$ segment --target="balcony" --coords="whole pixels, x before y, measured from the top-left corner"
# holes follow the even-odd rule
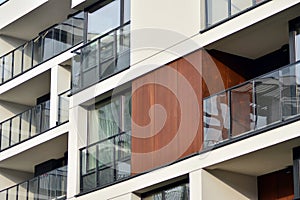
[[[23,200],[33,200],[52,199],[59,200],[66,199],[67,175],[67,165],[62,167],[54,170],[24,182],[17,185],[4,190],[0,191],[0,200],[10,200],[14,199]]]
[[[129,67],[130,63],[130,26],[129,21],[123,25],[89,42],[83,46],[78,49],[74,51],[76,55],[73,57],[72,74],[72,93],[78,92],[94,84],[124,70]]]
[[[205,13],[204,20],[204,25],[203,29],[206,29],[217,25],[229,19],[239,15],[240,14],[258,6],[265,2],[270,1],[268,0],[225,0],[221,1],[217,0],[202,0],[204,5],[205,11],[202,13]]]
[[[0,85],[24,73],[42,63],[48,60],[72,47],[82,42],[83,38],[83,27],[84,17],[82,12],[75,15],[70,18],[62,23],[55,26],[47,30],[42,33],[36,38],[32,40],[27,42],[19,47],[8,53],[0,57]]]
[[[80,168],[80,179],[81,185],[80,189],[82,193],[96,188],[103,187],[130,176],[131,172],[130,162],[131,162],[131,132],[122,132],[93,144],[81,149],[80,150],[81,163]]]
[[[232,139],[256,131],[261,131],[264,129],[279,126],[284,122],[291,120],[299,116],[300,110],[300,92],[300,63],[299,61],[266,74],[204,99],[203,101],[204,131],[204,148],[208,148],[224,141]]]

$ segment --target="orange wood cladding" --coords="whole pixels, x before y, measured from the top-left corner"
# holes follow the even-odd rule
[[[281,200],[293,200],[294,198],[293,185],[293,173],[291,172],[288,173],[286,170],[283,170],[279,171],[264,175],[258,177],[258,199],[261,200],[272,200],[276,199]]]
[[[133,174],[137,174],[175,161],[197,152],[201,150],[203,138],[202,101],[203,97],[208,96],[244,81],[242,77],[211,56],[205,50],[199,50],[182,58],[176,60],[166,65],[137,79],[132,82],[132,150],[131,169]],[[197,116],[198,121],[191,116]]]

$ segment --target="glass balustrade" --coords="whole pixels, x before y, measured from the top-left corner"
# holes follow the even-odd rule
[[[23,73],[45,61],[53,57],[78,44],[83,41],[84,23],[84,16],[83,12],[81,12],[71,17],[62,23],[57,25],[42,33],[36,38],[32,40],[27,42],[19,47],[8,53],[0,57],[0,84],[4,83]]]
[[[251,80],[222,92],[211,96],[203,100],[204,140],[204,147],[206,148],[214,145],[218,143],[238,136],[247,133],[267,127],[273,124],[277,124],[299,115],[300,111],[300,62],[297,62]]]
[[[0,123],[1,130],[0,135],[1,144],[0,142],[0,151],[9,148],[9,147],[28,139],[49,129],[50,105],[50,100],[42,103],[13,117]]]
[[[3,200],[47,200],[51,199],[60,200],[66,199],[67,177],[67,165],[62,167],[54,170],[41,175],[32,179],[19,184],[9,188],[0,191],[0,199]]]
[[[72,92],[76,92],[81,90],[115,74],[129,67],[130,63],[130,26],[129,21],[128,23],[109,32],[87,43],[78,49],[74,51],[76,55],[73,57],[72,74]]]

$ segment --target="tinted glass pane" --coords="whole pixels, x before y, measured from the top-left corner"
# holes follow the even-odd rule
[[[18,191],[18,200],[26,200],[27,198],[27,190],[28,184],[27,182],[23,182],[25,183],[21,183],[19,186]]]
[[[279,78],[279,73],[278,71],[271,74],[269,74],[254,81],[255,86],[256,112],[256,119],[257,123],[256,127],[259,128],[280,120],[281,113],[280,108],[280,99]]]
[[[12,77],[12,69],[13,71],[12,66],[13,59],[12,55],[14,54],[11,53],[9,54],[4,57],[4,81],[10,80]]]
[[[44,131],[49,129],[50,115],[50,101],[47,101],[41,104],[41,113],[42,111],[41,116],[42,114],[41,123],[41,128],[40,132]]]
[[[129,0],[124,0],[124,23],[128,22],[130,20],[131,10],[131,1]]]
[[[19,48],[14,51],[14,65],[13,76],[15,76],[21,73],[22,71],[22,65],[23,57],[22,59],[23,52],[22,54],[23,46]]]
[[[41,123],[41,112],[42,110],[41,105],[39,105],[37,106],[33,108],[32,109],[31,129],[31,136],[34,136],[35,134],[40,133]]]
[[[50,185],[49,183],[50,179],[49,177],[49,173],[48,173],[41,175],[39,178],[39,199],[44,200],[50,199],[49,198],[49,189]]]
[[[99,180],[100,186],[106,185],[110,183],[114,182],[115,178],[114,177],[114,169],[111,167],[107,167],[109,168],[102,169],[98,172],[99,174]]]
[[[2,123],[1,128],[1,149],[5,149],[5,148],[9,147],[10,143],[9,145],[9,141],[10,125],[10,121],[5,121],[7,122]]]
[[[8,191],[8,200],[16,200],[17,192],[17,188],[15,185],[15,187],[8,189],[7,193]]]
[[[228,9],[228,0],[224,0],[220,1],[221,0],[207,0],[207,15],[208,25],[211,25],[216,23],[222,20],[227,18],[229,16]]]
[[[11,132],[11,144],[15,144],[19,142],[20,130],[20,119],[19,115],[17,116],[12,119]]]
[[[236,136],[243,133],[253,130],[255,127],[255,119],[253,113],[253,87],[252,83],[248,83],[248,84],[242,86],[235,89],[231,90],[231,114],[232,132],[231,130],[232,136]]]
[[[228,93],[222,93],[217,95],[216,95],[204,100],[203,102],[204,114],[204,147],[208,147],[213,145],[223,140],[228,139],[229,120],[229,110]]]
[[[43,51],[43,60],[46,60],[50,58],[54,55],[54,51],[53,42],[54,32],[51,28],[51,30],[45,31],[47,32],[43,34],[44,39],[43,42],[44,43],[43,46],[44,46]]]
[[[74,44],[77,44],[83,40],[83,35],[84,19],[83,12],[80,13],[72,17],[73,21],[73,30],[74,28],[73,32],[74,36],[72,37],[74,37],[73,41],[74,39]]]
[[[29,137],[30,123],[31,114],[31,110],[29,110],[21,114],[21,141],[27,139]]]
[[[35,66],[43,61],[43,56],[42,58],[43,52],[43,40],[42,36],[40,36],[34,40],[34,44],[33,59],[33,66]]]
[[[29,42],[24,45],[24,49],[23,52],[24,50],[23,67],[23,71],[25,71],[31,68],[32,66],[32,48],[33,42],[31,41]]]
[[[231,0],[231,12],[232,16],[234,14],[236,14],[252,6],[253,4],[253,0]]]
[[[38,197],[38,178],[33,178],[35,179],[31,179],[29,182],[28,198],[28,200],[36,200]]]
[[[82,176],[82,191],[86,191],[96,187],[97,186],[96,183],[96,172],[93,172],[93,173]]]

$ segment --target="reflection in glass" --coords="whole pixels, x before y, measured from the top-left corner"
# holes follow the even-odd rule
[[[207,16],[207,20],[208,26],[209,26],[218,22],[222,20],[227,18],[229,16],[228,9],[228,0],[207,0],[207,12],[208,10]]]
[[[204,114],[204,147],[208,147],[228,138],[229,120],[229,111],[228,98],[228,94],[229,93],[226,92],[216,95],[204,100],[203,102]]]

